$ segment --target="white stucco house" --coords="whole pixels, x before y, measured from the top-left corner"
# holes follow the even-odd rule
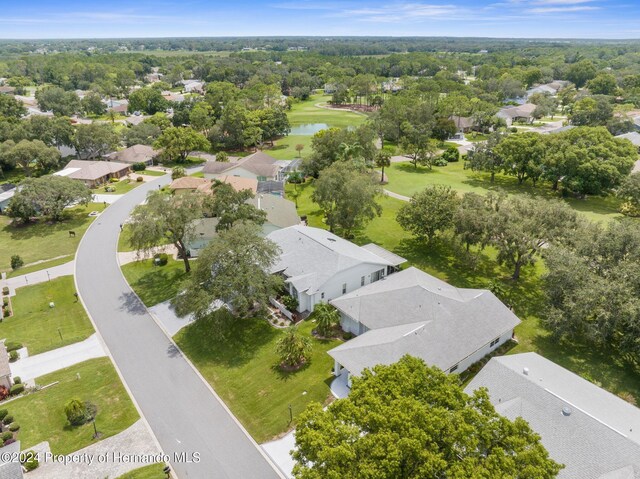
[[[482,387],[487,388],[490,400],[499,414],[512,420],[521,416],[540,437],[551,458],[565,466],[558,474],[558,479],[640,479],[640,409],[590,382],[535,353],[526,353],[492,358],[464,390],[469,393]]]
[[[267,237],[278,245],[281,254],[269,272],[283,275],[288,292],[299,301],[298,313],[312,312],[316,304],[329,301],[366,285],[377,282],[395,272],[406,260],[376,245],[371,244],[360,247],[325,230],[300,225],[273,231]]]
[[[340,311],[342,329],[358,336],[329,351],[329,355],[335,360],[334,375],[339,376],[346,370],[349,378],[353,375],[358,376],[365,369],[380,364],[392,364],[407,354],[423,359],[428,364],[450,373],[460,373],[513,337],[514,327],[521,322],[499,299],[488,290],[456,288],[414,267],[410,267],[383,280],[363,287],[329,302]]]

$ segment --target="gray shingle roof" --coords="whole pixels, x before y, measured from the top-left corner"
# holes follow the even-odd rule
[[[377,264],[381,266],[394,266],[390,262],[358,246],[327,231],[321,229],[298,225],[276,231],[269,234],[268,238],[275,242],[279,247],[281,252],[276,263],[271,269],[272,273],[283,272],[299,292],[306,291],[310,294],[314,294],[331,278],[340,271],[345,271],[357,265],[366,263]]]
[[[20,463],[16,461],[9,461],[0,463],[0,479],[23,479],[23,474],[22,467]],[[2,452],[6,454],[6,457],[15,457],[20,451],[20,440],[7,445],[2,448]]]
[[[284,228],[300,224],[300,220],[294,203],[289,200],[274,195],[266,194],[259,194],[247,201],[252,204],[257,208],[267,212],[267,221],[277,227]]]
[[[470,383],[466,389],[468,393],[483,386],[487,388],[492,402],[499,413],[511,419],[523,417],[540,436],[551,457],[566,466],[558,475],[559,479],[640,479],[640,410],[628,403],[535,353],[525,353],[516,355],[493,358]],[[563,408],[569,408],[570,415],[563,414]]]
[[[344,314],[366,326],[370,330],[347,343],[331,350],[329,354],[353,374],[358,375],[364,367],[370,367],[376,364],[391,364],[407,353],[423,359],[429,364],[447,370],[495,339],[514,328],[520,321],[504,304],[489,291],[457,288],[413,267],[387,277],[382,281],[372,283],[331,301],[334,306]],[[404,335],[409,325],[415,330],[411,335]]]
[[[228,173],[237,168],[241,168],[251,172],[257,176],[274,177],[276,176],[280,168],[277,160],[263,152],[260,151],[234,162],[224,162],[208,161],[204,166],[202,171],[206,174],[217,174]]]

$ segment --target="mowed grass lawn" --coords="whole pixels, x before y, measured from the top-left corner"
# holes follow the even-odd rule
[[[147,307],[150,307],[170,299],[176,296],[180,290],[181,281],[185,278],[184,264],[182,260],[178,261],[170,258],[168,262],[165,266],[155,266],[152,259],[148,259],[134,262],[123,265],[121,269],[128,283]]]
[[[323,341],[312,338],[313,348],[310,361],[306,366],[295,372],[281,372],[278,366],[279,360],[275,350],[277,340],[283,335],[283,331],[273,328],[263,319],[236,320],[226,340],[221,340],[212,334],[208,322],[197,322],[181,330],[175,337],[176,342],[258,443],[267,441],[289,430],[294,424],[290,423],[289,408],[291,404],[294,419],[312,401],[325,402],[331,393],[329,387],[332,377],[333,360],[326,352],[339,344],[339,341]],[[312,322],[303,322],[299,327],[303,334],[309,335],[314,326]]]
[[[365,114],[360,114],[344,110],[333,110],[316,106],[326,104],[332,97],[325,95],[314,95],[308,100],[295,103],[287,114],[291,127],[307,124],[325,124],[331,127],[345,128],[351,126],[357,126],[365,122],[367,118]],[[302,157],[308,156],[312,151],[311,144],[312,135],[290,135],[276,141],[274,147],[268,149],[268,154],[278,159],[285,159],[289,160],[298,158],[299,154],[295,149],[296,145],[301,144],[305,146],[301,153]]]
[[[143,182],[138,182],[126,179],[117,182],[111,183],[107,183],[91,191],[95,194],[120,195],[127,193],[137,187],[143,184]],[[107,186],[116,190],[110,192],[106,191]]]
[[[163,473],[164,464],[157,463],[142,467],[131,471],[115,479],[166,479],[166,474]]]
[[[12,298],[13,316],[0,322],[0,337],[21,343],[28,348],[29,355],[33,355],[54,349],[83,340],[93,334],[94,330],[81,303],[76,301],[74,296],[75,288],[73,276],[65,276],[43,283],[17,289],[17,294]],[[52,308],[48,307],[50,302],[56,305]]]
[[[72,208],[67,210],[68,218],[60,222],[49,222],[41,219],[29,224],[13,224],[10,218],[0,215],[0,271],[10,271],[10,257],[16,254],[20,255],[26,265],[39,261],[48,260],[62,256],[75,254],[78,245],[83,234],[95,218],[87,215],[93,211],[103,211],[105,207],[103,203],[90,203],[89,205]],[[75,237],[69,237],[69,231],[75,231]]]
[[[491,183],[489,174],[465,170],[463,161],[451,163],[444,167],[434,167],[430,170],[424,166],[416,168],[408,162],[393,163],[390,168],[385,168],[385,174],[388,178],[388,183],[384,189],[409,197],[430,185],[447,185],[461,193],[471,192],[486,194],[490,191],[502,190],[511,195],[524,194],[530,194],[545,198],[559,198],[558,193],[551,190],[549,184],[541,182],[535,187],[529,182],[519,186],[516,178],[504,175],[496,175],[495,182]],[[622,216],[618,211],[619,201],[614,197],[590,197],[584,200],[573,198],[569,198],[564,200],[575,210],[583,214],[592,221],[607,221]]]
[[[66,255],[52,260],[41,262],[36,263],[29,266],[23,267],[8,272],[7,277],[9,278],[26,275],[38,271],[45,270],[73,261],[75,255]]]
[[[360,245],[374,242],[400,255],[409,261],[403,267],[414,266],[458,287],[486,288],[493,279],[499,279],[506,292],[501,299],[513,306],[522,323],[515,329],[519,343],[509,354],[534,351],[614,393],[630,392],[640,401],[640,365],[628,362],[614,351],[607,348],[598,348],[578,340],[560,342],[551,336],[540,322],[544,304],[540,278],[544,272],[544,262],[539,260],[533,267],[525,267],[519,281],[510,280],[511,270],[496,264],[496,251],[490,247],[469,255],[448,238],[443,238],[430,245],[416,240],[401,228],[395,219],[398,211],[405,202],[384,196],[380,202],[383,208],[382,216],[374,219],[353,240]],[[299,187],[298,212],[302,215],[307,215],[310,226],[325,228],[319,208],[310,198],[314,186],[309,182]],[[294,186],[289,184],[286,191],[291,191]]]
[[[43,441],[48,441],[54,454],[67,454],[95,443],[93,427],[90,423],[74,428],[68,424],[64,410],[66,402],[74,398],[91,402],[97,406],[96,427],[102,434],[101,439],[112,436],[126,429],[138,420],[139,416],[131,400],[125,390],[109,358],[100,358],[90,360],[36,379],[37,384],[43,386],[58,381],[57,384],[13,401],[4,406],[21,426],[18,437],[24,450]]]

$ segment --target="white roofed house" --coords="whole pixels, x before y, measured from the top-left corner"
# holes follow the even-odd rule
[[[525,353],[492,358],[464,390],[469,393],[482,387],[487,389],[490,399],[498,413],[511,420],[522,417],[540,437],[551,458],[565,466],[558,475],[558,479],[640,479],[640,409],[628,403],[588,381],[535,353]]]
[[[266,237],[277,244],[280,250],[279,257],[269,272],[283,275],[288,292],[298,300],[298,313],[312,312],[317,303],[329,301],[371,283],[378,281],[395,272],[405,259],[375,245],[360,247],[327,231],[321,229],[298,225],[272,232]]]
[[[407,354],[423,359],[427,364],[451,373],[460,373],[513,337],[514,328],[521,322],[499,299],[488,290],[456,288],[414,267],[410,267],[378,282],[368,285],[335,299],[329,302],[340,311],[342,328],[357,337],[329,351],[335,362],[334,374],[340,377],[346,369],[348,382],[351,375],[360,375],[363,370],[379,364],[392,364]]]

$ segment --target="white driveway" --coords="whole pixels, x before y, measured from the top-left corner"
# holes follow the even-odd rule
[[[20,359],[14,363],[10,364],[11,371],[13,376],[19,376],[24,382],[61,369],[72,366],[78,363],[91,359],[101,357],[106,355],[101,343],[96,334],[94,334],[83,341],[50,351],[36,355]]]
[[[262,448],[287,478],[293,478],[292,473],[295,462],[289,452],[295,448],[295,429],[281,438],[277,440],[265,443],[261,445]]]
[[[119,199],[124,195],[102,194],[94,194],[93,197],[93,202],[98,203],[102,203],[111,204]]]
[[[159,321],[170,336],[174,336],[179,330],[188,325],[195,319],[191,314],[183,318],[177,316],[169,301],[158,304],[152,307],[148,308],[149,312]]]
[[[75,264],[73,260],[72,260],[67,263],[53,267],[40,270],[20,276],[18,276],[4,280],[0,280],[0,287],[8,286],[10,291],[11,296],[15,295],[15,290],[21,287],[28,286],[44,282],[63,276],[72,275],[74,274]]]

